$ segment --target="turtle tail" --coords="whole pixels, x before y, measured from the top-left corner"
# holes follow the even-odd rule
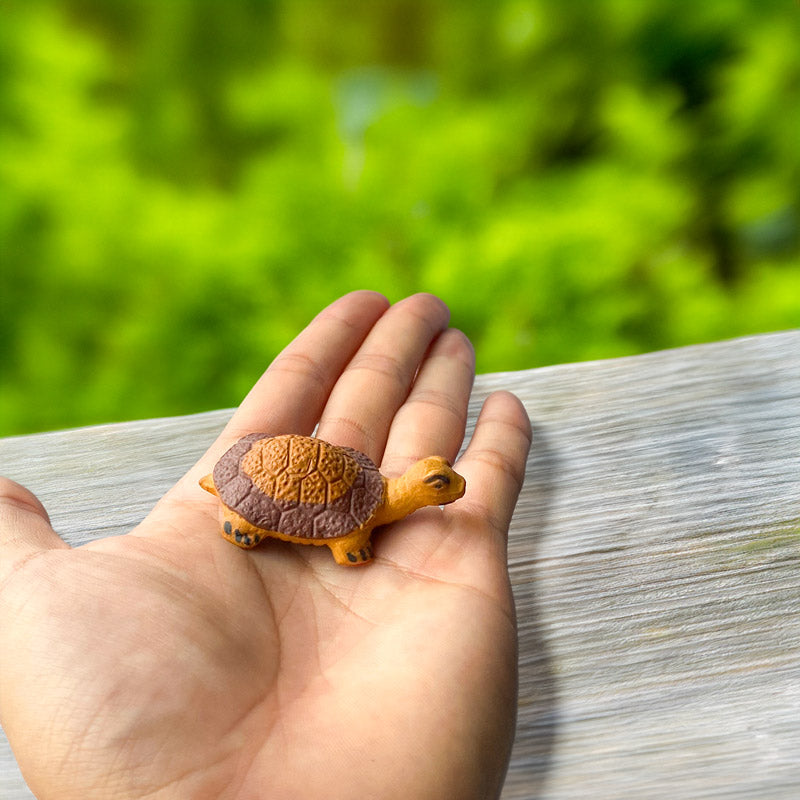
[[[218,493],[214,484],[212,474],[209,474],[200,479],[199,484],[203,489],[215,496],[219,497]]]

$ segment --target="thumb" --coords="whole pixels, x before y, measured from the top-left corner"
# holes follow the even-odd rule
[[[12,572],[31,556],[40,551],[55,549],[68,549],[69,547],[52,528],[48,515],[44,507],[35,495],[19,484],[7,478],[0,476],[0,583]]]

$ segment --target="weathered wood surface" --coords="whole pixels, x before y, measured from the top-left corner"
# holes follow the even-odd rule
[[[504,800],[747,798],[794,800],[800,796],[800,330],[609,361],[480,376],[475,387],[471,421],[489,390],[507,387],[524,399],[536,432],[526,483],[511,530],[510,559],[520,622],[521,674],[518,734]],[[56,528],[72,543],[123,532],[139,521],[165,489],[201,454],[229,416],[229,410],[189,417],[139,422],[0,440],[0,471],[28,485],[44,499]],[[29,798],[5,741],[0,742],[0,797],[6,800]]]

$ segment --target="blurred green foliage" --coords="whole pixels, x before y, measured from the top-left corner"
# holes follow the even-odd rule
[[[621,355],[799,325],[800,302],[800,8],[794,0],[647,0],[374,0],[4,0],[0,13],[0,435],[105,421],[182,413],[235,405],[273,355],[325,304],[351,288],[376,288],[394,300],[419,290],[439,293],[477,346],[479,371],[493,371]]]

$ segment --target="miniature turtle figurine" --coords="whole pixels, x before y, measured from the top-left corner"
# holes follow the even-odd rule
[[[242,548],[252,548],[268,537],[301,544],[327,545],[340,565],[366,564],[374,558],[370,537],[375,527],[397,521],[423,506],[448,504],[463,496],[466,481],[454,471],[446,459],[435,455],[415,463],[402,477],[386,479],[367,456],[351,448],[333,445],[319,439],[298,435],[271,436],[261,433],[254,433],[242,438],[221,457],[210,474],[200,480],[200,486],[221,500],[222,537]]]

